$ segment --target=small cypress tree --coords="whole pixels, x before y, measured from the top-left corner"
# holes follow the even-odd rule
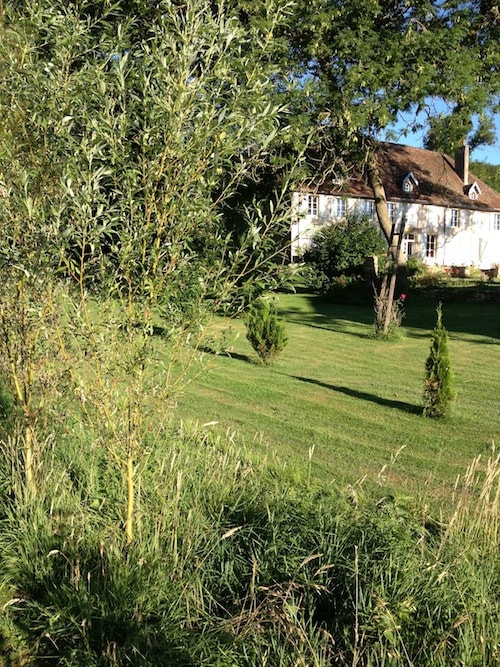
[[[440,303],[437,308],[437,322],[432,335],[429,357],[426,362],[426,375],[423,399],[424,403],[423,414],[428,417],[439,418],[446,416],[448,412],[450,402],[455,398],[454,381],[448,347],[448,334],[442,322],[442,307]]]
[[[287,343],[287,337],[285,331],[285,323],[283,319],[278,317],[277,312],[276,305],[272,302],[266,299],[260,298],[249,308],[246,318],[247,338],[263,363],[267,364],[271,363],[274,358],[283,351]]]

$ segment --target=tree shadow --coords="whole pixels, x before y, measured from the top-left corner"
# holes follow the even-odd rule
[[[482,336],[484,340],[470,339],[470,342],[495,344],[500,338],[500,285],[494,289],[498,292],[498,301],[487,300],[479,301],[453,287],[437,291],[409,290],[405,306],[406,314],[402,323],[402,329],[408,337],[430,336],[436,321],[436,308],[440,301],[443,305],[443,323],[448,332],[460,336]],[[319,295],[303,294],[309,308],[305,311],[298,308],[280,308],[280,312],[288,321],[302,325],[345,333],[355,336],[370,338],[374,319],[373,306],[366,300],[347,302],[335,302]]]
[[[218,350],[212,347],[208,346],[199,346],[199,351],[203,353],[213,355],[213,356],[224,357],[241,361],[255,365],[257,363],[255,359],[248,355],[237,353],[232,351],[222,350]]]
[[[313,308],[308,313],[299,308],[287,307],[281,303],[280,315],[284,316],[286,321],[321,330],[344,333],[357,337],[367,339],[371,337],[372,327],[374,321],[373,308],[369,303],[337,303],[319,295],[305,294],[304,297]],[[358,328],[358,331],[352,329]]]
[[[316,385],[355,398],[372,402],[384,406],[400,410],[407,413],[417,415],[422,413],[422,406],[396,400],[384,398],[370,393],[364,392],[343,386],[329,384],[315,379],[298,376],[290,376],[300,381]]]

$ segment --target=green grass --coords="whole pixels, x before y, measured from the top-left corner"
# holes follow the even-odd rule
[[[437,497],[447,497],[457,477],[477,454],[486,455],[500,438],[499,402],[500,384],[500,313],[497,304],[469,303],[450,303],[443,306],[444,323],[449,332],[450,350],[458,397],[452,408],[452,418],[440,421],[423,418],[421,414],[424,368],[435,318],[435,303],[409,297],[401,339],[389,342],[371,338],[373,320],[370,305],[333,304],[314,296],[285,294],[280,296],[279,310],[286,317],[289,342],[285,351],[271,367],[260,366],[245,337],[243,321],[217,322],[219,328],[230,327],[233,341],[225,353],[208,359],[208,370],[188,387],[179,403],[179,416],[202,423],[217,422],[210,428],[234,430],[280,466],[299,469],[306,467],[312,454],[312,477],[319,485],[332,482],[353,483],[365,477],[393,490],[431,493]]]

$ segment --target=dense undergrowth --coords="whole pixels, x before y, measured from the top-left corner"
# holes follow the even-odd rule
[[[498,664],[499,597],[498,558],[499,459],[493,455],[488,462],[477,459],[457,487],[451,514],[445,521],[432,517],[424,504],[396,497],[375,497],[361,486],[344,489],[314,487],[305,475],[270,467],[239,446],[233,434],[217,438],[197,426],[168,427],[163,445],[151,452],[140,482],[135,541],[127,546],[120,520],[123,490],[121,479],[103,448],[71,438],[47,441],[44,458],[37,471],[38,497],[29,498],[14,484],[18,453],[8,439],[3,445],[1,462],[0,665],[162,665],[275,665],[463,665],[468,667]]]

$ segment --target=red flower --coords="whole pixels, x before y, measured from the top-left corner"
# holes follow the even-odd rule
[[[400,295],[400,299],[403,301],[405,300],[407,295],[403,293]]]

